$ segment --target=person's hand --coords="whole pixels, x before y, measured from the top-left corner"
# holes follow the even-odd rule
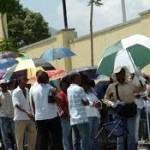
[[[97,108],[101,107],[101,102],[98,101],[94,101],[93,104],[94,107]]]
[[[120,101],[118,99],[117,101],[112,103],[112,107],[115,108],[119,105],[117,104],[120,104]]]
[[[86,101],[82,100],[82,104],[85,106],[89,105],[89,101],[87,99]]]
[[[34,115],[29,112],[26,112],[27,116],[33,121],[35,121],[35,119]]]

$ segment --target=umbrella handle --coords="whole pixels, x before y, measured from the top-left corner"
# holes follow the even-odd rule
[[[139,75],[137,71],[137,68],[134,63],[129,51],[128,50],[127,48],[126,51],[127,49],[127,53],[130,59],[133,66],[135,70],[135,74],[136,74],[139,80],[139,82],[142,88],[143,87],[145,86],[143,84],[139,77]]]

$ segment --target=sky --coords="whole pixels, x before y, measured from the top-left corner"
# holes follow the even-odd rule
[[[47,23],[48,22],[50,26],[58,30],[63,29],[64,27],[63,15],[62,4],[62,0],[20,0],[21,4],[25,7],[26,7],[35,12],[40,12],[43,16]],[[79,36],[85,35],[90,33],[90,8],[88,5],[88,1],[90,0],[66,0],[67,13],[68,21],[68,27],[71,28],[75,28]],[[122,23],[122,15],[121,4],[121,0],[102,0],[103,4],[101,7],[94,7],[93,30],[96,31],[110,27],[117,24]],[[126,14],[127,20],[130,20],[137,17],[139,13],[148,10],[150,10],[150,0],[125,0],[126,10]]]

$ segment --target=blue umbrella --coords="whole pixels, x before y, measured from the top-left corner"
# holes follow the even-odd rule
[[[18,63],[18,61],[16,59],[12,58],[4,58],[6,59],[1,59],[0,62],[0,70],[5,70],[10,67]]]
[[[63,58],[68,57],[74,56],[75,55],[70,49],[66,48],[52,48],[54,49],[49,49],[41,55],[41,58],[47,61],[52,61]]]

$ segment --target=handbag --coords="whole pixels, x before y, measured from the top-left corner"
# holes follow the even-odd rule
[[[50,90],[49,92],[48,97],[48,103],[55,103],[55,99],[53,95],[50,94]]]
[[[134,117],[137,113],[137,105],[133,102],[131,103],[125,103],[123,106],[122,104],[118,104],[116,108],[115,109],[116,112],[122,117],[127,118]],[[116,95],[118,100],[121,101],[120,97],[119,96],[118,89],[118,85],[115,85],[116,91]]]

